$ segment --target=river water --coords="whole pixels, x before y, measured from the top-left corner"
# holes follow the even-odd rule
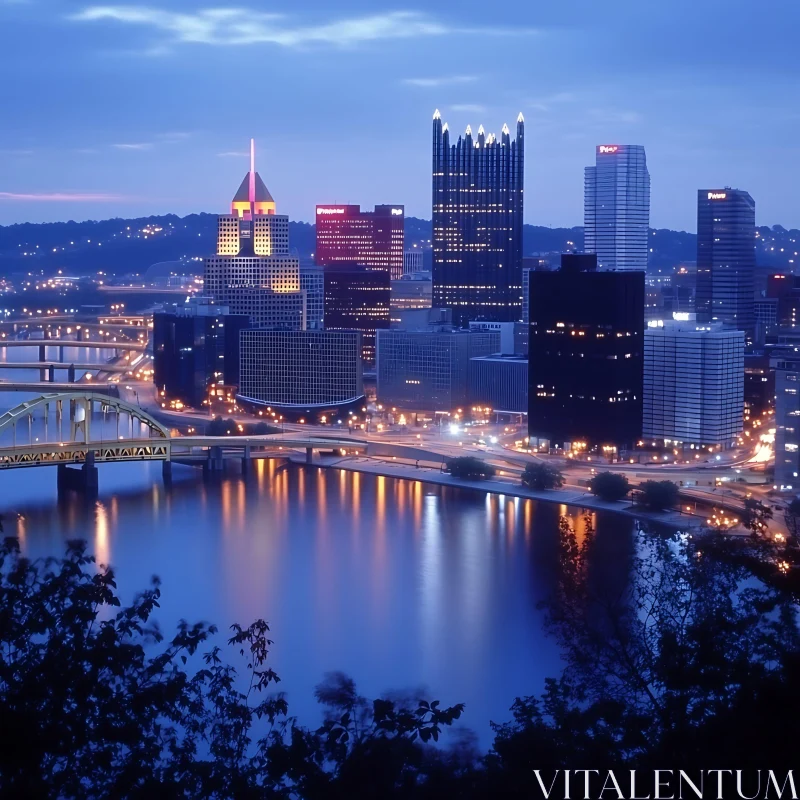
[[[19,535],[24,552],[31,557],[59,556],[69,538],[85,538],[98,561],[115,567],[122,601],[128,602],[158,574],[163,592],[158,621],[167,635],[179,619],[217,623],[222,640],[230,623],[267,619],[274,642],[269,658],[288,696],[290,712],[309,725],[319,720],[312,689],[329,670],[340,670],[354,677],[361,694],[371,698],[385,691],[424,688],[428,697],[446,704],[465,702],[464,724],[476,731],[483,747],[491,743],[488,721],[506,721],[515,696],[541,692],[544,678],[559,673],[559,653],[543,630],[543,612],[536,606],[549,596],[558,574],[559,515],[569,514],[581,530],[580,509],[312,466],[292,466],[274,460],[257,462],[250,476],[242,477],[234,465],[231,474],[204,479],[200,470],[175,465],[172,485],[163,485],[160,463],[107,464],[99,466],[100,494],[90,503],[73,494],[58,499],[55,467],[0,471],[0,507],[7,535]],[[591,515],[597,532],[593,564],[596,579],[620,585],[627,579],[633,524],[629,518],[603,513]],[[25,398],[17,393],[0,393],[0,408],[5,409]]]

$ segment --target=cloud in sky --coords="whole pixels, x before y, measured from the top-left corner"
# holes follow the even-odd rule
[[[153,147],[152,143],[143,142],[145,143],[117,143],[112,145],[113,148],[126,151],[142,151],[151,149]]]
[[[316,44],[348,47],[371,41],[429,36],[443,36],[456,33],[490,35],[514,35],[527,31],[497,28],[468,29],[449,25],[419,11],[396,11],[337,20],[319,24],[292,24],[284,14],[262,12],[244,8],[208,8],[186,13],[139,5],[101,5],[88,7],[68,17],[73,21],[86,22],[109,21],[146,27],[162,33],[175,43],[193,43],[220,46],[233,46],[255,44],[273,44],[289,48]]]
[[[120,202],[135,199],[124,196],[105,193],[79,192],[54,192],[32,193],[0,192],[0,201],[31,202],[95,202],[99,201]]]
[[[249,152],[241,151],[225,151],[217,154],[218,157],[249,157]]]
[[[403,84],[422,88],[436,88],[448,85],[460,84],[473,82],[477,80],[476,76],[466,75],[456,75],[458,76],[427,78],[409,78],[401,80]]]

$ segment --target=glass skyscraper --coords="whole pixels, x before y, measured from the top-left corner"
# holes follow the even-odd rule
[[[755,323],[754,296],[755,290],[755,202],[746,191],[727,188],[698,191],[696,312],[698,321],[705,322],[716,320],[730,327],[752,333]]]
[[[432,209],[433,231],[433,307],[451,308],[455,325],[465,325],[469,320],[518,321],[521,317],[521,288],[524,158],[524,121],[521,113],[517,119],[516,139],[512,140],[508,126],[504,124],[500,137],[485,133],[481,125],[475,138],[468,125],[465,135],[451,146],[447,123],[443,124],[438,109],[433,118]]]
[[[598,268],[602,270],[627,271],[646,270],[649,244],[650,175],[647,169],[645,150],[642,145],[599,145],[596,149],[596,165],[585,169],[584,228],[586,253],[597,253]]]

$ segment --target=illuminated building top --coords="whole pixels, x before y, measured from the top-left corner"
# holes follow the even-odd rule
[[[250,221],[255,215],[276,214],[276,204],[260,175],[255,170],[255,156],[254,139],[250,141],[250,169],[243,180],[231,203],[231,214]]]

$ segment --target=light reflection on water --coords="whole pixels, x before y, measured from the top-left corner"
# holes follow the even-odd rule
[[[5,517],[6,534],[18,533],[27,556],[60,555],[68,538],[88,538],[98,561],[113,564],[124,603],[156,573],[162,580],[163,595],[158,618],[168,634],[178,619],[215,621],[225,636],[228,624],[264,617],[273,629],[272,665],[282,677],[292,712],[313,725],[317,720],[312,691],[327,670],[339,669],[355,677],[361,694],[372,697],[385,690],[423,687],[444,703],[466,702],[465,724],[478,731],[483,745],[490,744],[489,720],[504,721],[515,695],[540,692],[544,678],[558,671],[556,647],[542,632],[542,616],[536,605],[551,591],[558,567],[558,506],[322,468],[285,466],[276,461],[258,461],[247,478],[234,475],[204,481],[199,470],[175,465],[173,485],[164,487],[158,462],[101,465],[98,501],[57,500],[55,467],[0,472],[0,511]],[[625,582],[632,523],[624,518],[600,514],[595,517],[601,579]],[[580,534],[584,529],[579,509],[568,508]]]

